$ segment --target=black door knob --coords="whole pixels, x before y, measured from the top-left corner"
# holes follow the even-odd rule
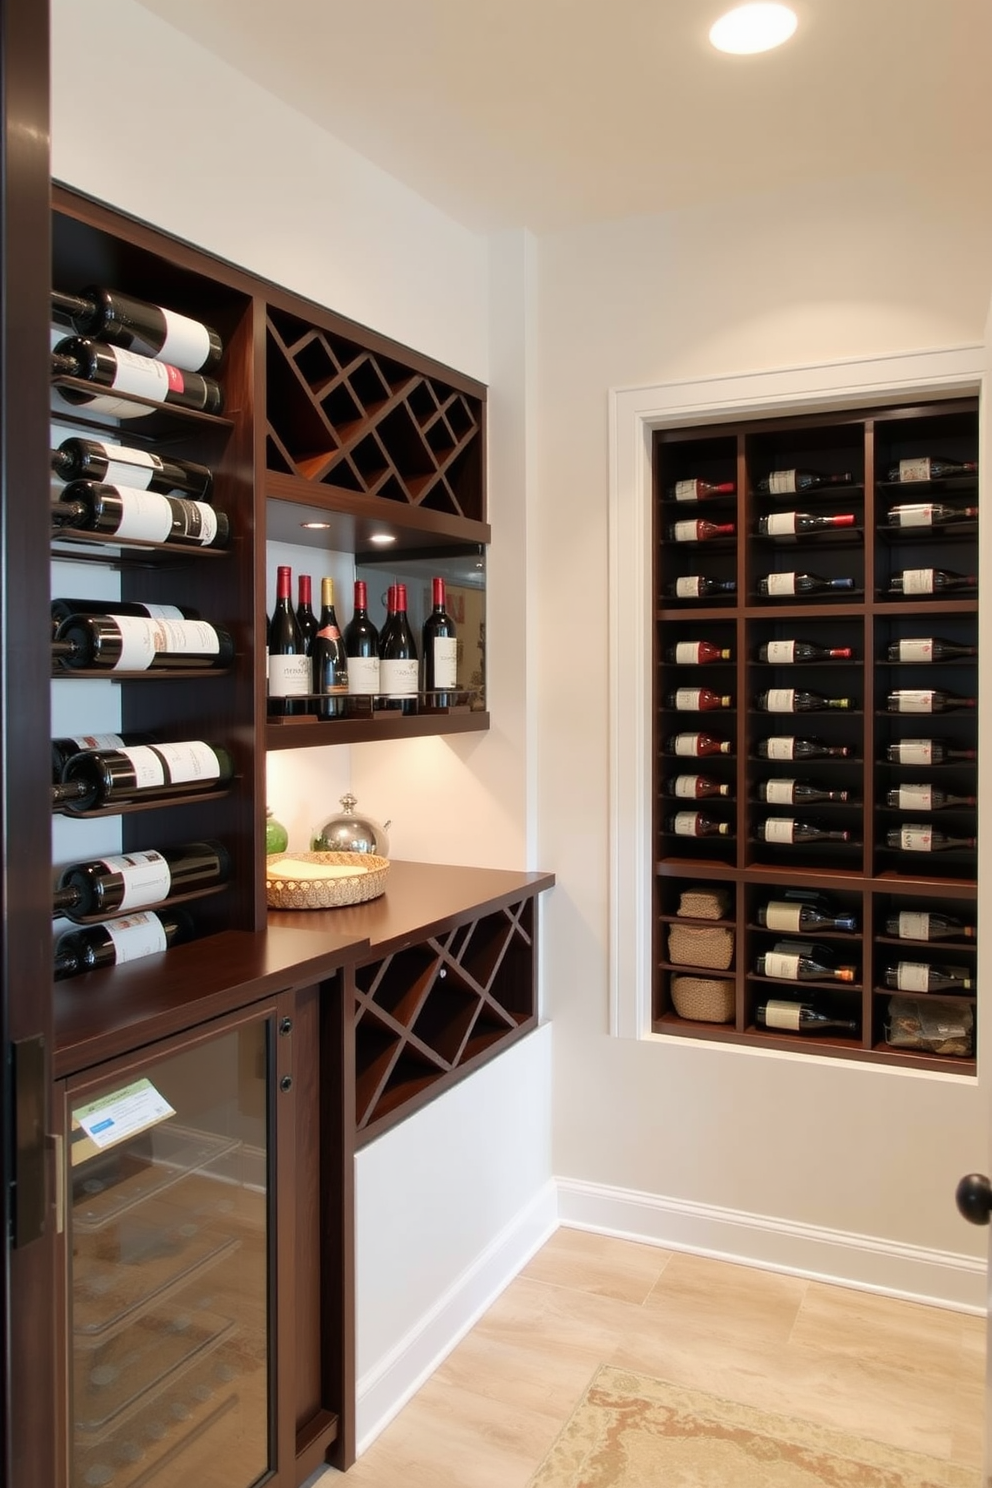
[[[963,1177],[957,1185],[956,1194],[956,1201],[959,1212],[968,1221],[977,1225],[988,1225],[992,1214],[992,1186],[988,1177],[982,1174],[972,1173]]]

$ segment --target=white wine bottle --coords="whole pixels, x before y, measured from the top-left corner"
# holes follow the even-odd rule
[[[834,1018],[808,1004],[776,999],[757,1006],[755,1014],[756,1024],[760,1027],[807,1034],[835,1031],[857,1034],[858,1026],[857,1021]]]

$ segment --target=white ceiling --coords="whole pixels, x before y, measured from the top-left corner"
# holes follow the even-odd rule
[[[137,0],[459,220],[479,232],[521,226],[543,233],[603,219],[651,213],[812,181],[896,173],[940,201],[988,200],[992,187],[992,3],[988,0],[792,0],[801,22],[795,38],[776,52],[746,59],[719,55],[707,43],[707,28],[732,0]]]

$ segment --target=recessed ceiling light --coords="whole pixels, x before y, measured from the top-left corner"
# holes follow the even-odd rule
[[[396,541],[395,535],[380,533],[370,535],[370,542],[379,545],[388,545]]]
[[[300,524],[302,528],[309,530],[325,530],[329,529],[331,524],[325,521],[307,521]]]
[[[732,10],[715,22],[709,33],[709,38],[714,47],[722,51],[735,54],[752,54],[766,51],[782,44],[792,36],[797,26],[797,16],[787,5],[776,3],[747,3]]]

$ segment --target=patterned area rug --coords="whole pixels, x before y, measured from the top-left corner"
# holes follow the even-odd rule
[[[768,1413],[712,1395],[609,1366],[602,1366],[530,1484],[530,1488],[981,1488],[979,1472],[796,1419]]]

